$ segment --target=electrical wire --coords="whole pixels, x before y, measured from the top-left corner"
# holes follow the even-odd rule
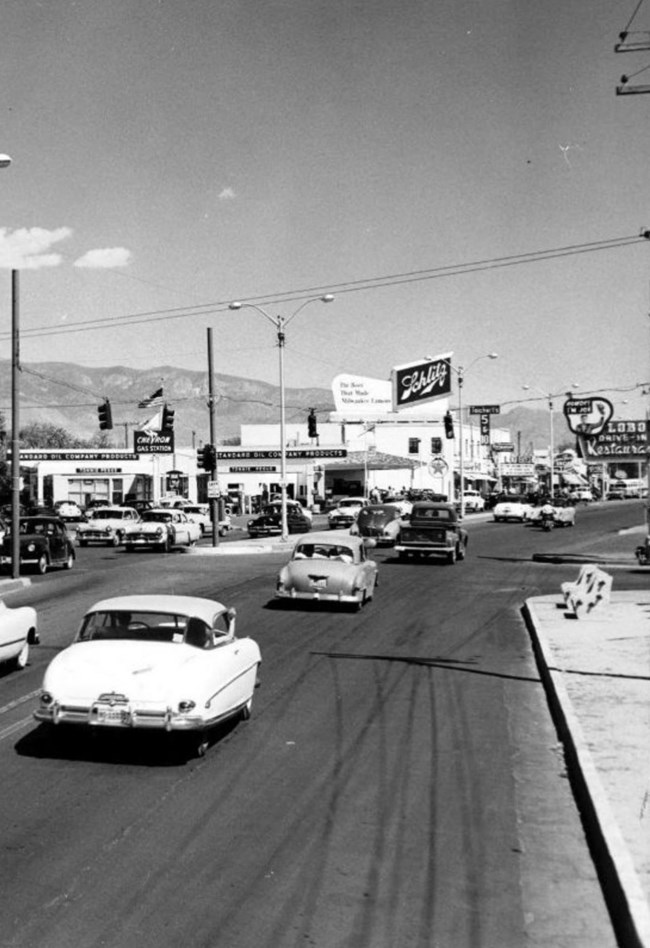
[[[303,300],[310,294],[327,291],[342,294],[364,291],[456,276],[488,270],[516,266],[581,254],[626,247],[650,239],[650,231],[644,230],[638,235],[591,242],[489,259],[367,278],[335,284],[321,285],[274,293],[263,296],[242,297],[242,302],[260,302],[278,304]],[[210,316],[228,311],[231,300],[218,301],[186,307],[178,307],[86,321],[79,321],[56,327],[41,326],[21,329],[21,338],[33,338],[82,332],[128,325],[136,326],[173,319]],[[10,332],[0,332],[0,341],[12,338]]]

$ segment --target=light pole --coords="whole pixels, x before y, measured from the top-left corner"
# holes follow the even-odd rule
[[[453,366],[450,360],[447,360],[448,367],[456,373],[458,381],[458,400],[459,422],[459,464],[460,486],[460,504],[459,513],[462,518],[465,512],[464,491],[464,447],[463,443],[464,437],[463,417],[462,392],[465,374],[475,363],[483,359],[487,359],[494,360],[498,358],[498,353],[489,353],[476,358],[466,367],[459,366],[457,367]]]
[[[557,394],[548,393],[535,386],[525,384],[521,387],[526,391],[534,389],[542,394],[548,401],[550,432],[549,458],[550,478],[549,491],[551,499],[554,495],[554,476],[555,472],[554,467],[554,408],[553,399],[564,393],[555,393]],[[579,388],[579,384],[575,382],[570,386],[574,389]]]
[[[323,296],[308,299],[288,317],[280,316],[273,316],[262,307],[253,303],[232,302],[228,307],[232,310],[239,310],[243,308],[251,308],[257,311],[276,327],[279,353],[280,416],[280,442],[281,476],[280,480],[281,494],[281,537],[283,541],[288,540],[286,466],[285,407],[284,360],[285,330],[290,321],[304,308],[310,303],[319,301],[325,303],[333,302],[334,298],[333,294],[324,294]]]

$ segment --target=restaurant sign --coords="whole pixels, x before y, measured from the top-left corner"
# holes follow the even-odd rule
[[[393,391],[393,411],[399,411],[409,407],[434,401],[438,399],[448,397],[451,391],[451,361],[452,352],[434,357],[421,360],[393,368],[391,372]]]
[[[636,459],[641,460],[646,458],[648,450],[648,424],[646,420],[610,420],[601,433],[587,436],[578,432],[578,436],[582,457],[586,460],[594,459],[609,460],[623,459],[632,460]]]

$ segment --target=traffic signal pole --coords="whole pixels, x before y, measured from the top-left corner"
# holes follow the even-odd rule
[[[218,480],[218,468],[215,429],[215,409],[213,347],[212,329],[208,326],[207,331],[209,401],[209,426],[210,444],[214,446],[212,454],[212,463],[210,473],[210,480],[214,482]],[[219,517],[220,499],[212,497],[210,501],[212,529],[212,547],[219,546]]]
[[[12,454],[11,467],[11,540],[12,578],[16,579],[20,577],[20,538],[19,534],[20,512],[20,452],[19,429],[19,381],[20,359],[19,312],[19,274],[17,270],[12,270],[12,422],[11,445]]]

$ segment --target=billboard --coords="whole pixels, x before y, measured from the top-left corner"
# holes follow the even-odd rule
[[[594,437],[604,432],[613,415],[613,405],[609,400],[601,397],[570,398],[563,404],[563,412],[572,433],[589,437]]]
[[[428,403],[438,399],[448,397],[451,391],[451,360],[452,352],[432,358],[428,358],[393,368],[391,372],[392,388],[392,403],[393,411],[399,411],[412,406]]]

